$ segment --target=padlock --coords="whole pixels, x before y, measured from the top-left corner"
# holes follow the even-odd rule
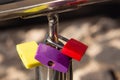
[[[32,13],[30,14],[35,13],[48,9],[47,8],[50,6],[46,4],[45,4],[43,5],[37,6],[33,8],[28,9],[23,11],[25,13],[30,13],[28,14]]]
[[[79,61],[80,61],[86,51],[88,47],[89,46],[87,46],[81,42],[78,41],[72,38],[69,40],[68,39],[64,37],[59,35],[59,38],[62,40],[66,41],[66,44],[63,46],[60,45],[53,42],[52,42],[50,38],[47,39],[48,42],[62,49],[60,50],[62,54],[63,53],[65,55],[69,56],[70,57]]]
[[[85,3],[89,0],[75,0],[73,1],[66,4],[68,5],[72,5],[70,6],[75,5],[76,5],[84,3]]]
[[[40,65],[40,62],[35,59],[34,59],[38,46],[36,42],[32,41],[30,42],[28,42],[16,45],[16,47],[18,54],[22,61],[24,65],[27,69],[34,67],[36,67]]]
[[[58,50],[57,49],[45,44],[41,43],[40,43],[36,54],[35,57],[35,59],[39,61],[44,65],[51,68],[60,72],[66,73],[68,71],[70,60],[70,58],[64,55]]]

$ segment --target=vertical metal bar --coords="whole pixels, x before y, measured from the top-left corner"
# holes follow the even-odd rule
[[[70,67],[70,71],[69,69],[70,73],[70,79],[68,80],[73,80],[73,73],[72,64],[72,60],[71,58]]]
[[[40,74],[39,71],[39,67],[36,67],[35,70],[35,80],[41,80]]]
[[[52,41],[56,43],[59,43],[58,38],[58,24],[59,26],[58,15],[56,14],[50,14],[48,15],[49,27],[49,37],[51,40]],[[67,74],[55,71],[54,70],[54,75],[55,75],[53,79],[54,80],[73,80],[73,76],[72,67],[72,61],[71,59],[69,71]],[[51,72],[47,72],[49,73],[48,78],[47,80],[50,80],[50,75],[49,77],[50,73]],[[47,70],[50,71],[50,70],[51,69]],[[57,47],[56,46],[56,48],[57,48]]]
[[[66,75],[67,79],[66,77],[66,80],[73,80],[73,76],[72,65],[72,60],[71,58],[69,69],[67,74]]]
[[[58,15],[56,14],[50,14],[48,15],[49,25],[49,36],[52,41],[56,43],[58,43],[58,23],[59,25],[58,19]]]
[[[50,14],[48,15],[49,27],[49,37],[51,40],[52,41],[56,43],[58,43],[58,26],[59,22],[58,19],[58,15],[56,14]],[[53,80],[60,80],[60,75],[61,73],[57,71],[54,71],[53,69],[53,73],[54,75]],[[50,76],[51,71],[52,70],[48,69],[48,74],[47,78],[48,76],[47,80],[50,80],[51,77]],[[56,46],[56,48],[57,48],[57,47]],[[61,80],[62,80],[62,79],[61,78]]]

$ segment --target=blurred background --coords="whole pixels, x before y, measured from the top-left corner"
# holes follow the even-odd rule
[[[80,62],[73,60],[73,71],[74,77],[73,75],[74,80],[120,80],[120,10],[120,6],[119,2],[102,2],[104,3],[100,3],[88,5],[82,7],[78,10],[73,11],[59,14],[60,21],[59,25],[60,25],[59,29],[59,33],[69,39],[74,38],[88,45],[88,49],[86,53]],[[31,41],[42,42],[45,36],[45,35],[48,31],[48,24],[47,17],[42,16],[44,17],[39,17],[25,20],[17,19],[6,21],[0,22],[0,80],[34,80],[34,69],[27,70],[23,65],[17,53],[16,48],[16,44],[18,44],[24,42]]]

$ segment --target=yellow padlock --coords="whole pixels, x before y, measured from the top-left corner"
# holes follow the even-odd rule
[[[50,6],[46,4],[38,6],[37,6],[33,8],[28,9],[22,12],[27,13],[34,13],[39,12],[48,8]]]
[[[39,66],[40,65],[40,61],[39,63],[36,59],[34,59],[38,46],[36,42],[34,41],[30,41],[32,42],[28,42],[16,45],[16,47],[18,54],[20,57],[24,65],[27,69],[29,69],[33,67]]]

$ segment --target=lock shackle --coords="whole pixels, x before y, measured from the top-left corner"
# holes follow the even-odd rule
[[[44,42],[44,43],[53,44],[51,45],[56,46],[61,49],[62,49],[64,45],[59,45],[61,44],[56,43],[50,39],[49,35],[47,33],[46,38]],[[58,39],[62,40],[66,42],[70,39],[68,39],[60,35],[58,35]]]
[[[51,44],[60,48],[61,50],[63,47],[63,45],[58,44],[51,40],[49,36],[48,37],[46,40],[46,42],[47,42]],[[60,39],[66,42],[70,39],[68,39],[60,35],[58,35],[58,39]]]
[[[60,35],[58,35],[58,38],[66,42],[70,39],[68,39]]]
[[[61,49],[63,48],[63,46],[58,44],[54,42],[53,42],[49,37],[46,41],[54,46],[56,46]]]

